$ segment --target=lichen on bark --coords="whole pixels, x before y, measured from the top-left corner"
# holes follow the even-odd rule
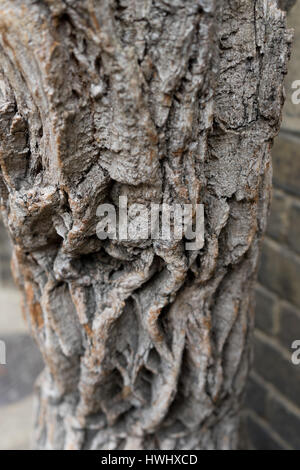
[[[35,438],[37,449],[229,449],[237,446],[238,415],[249,365],[250,340],[253,323],[252,292],[261,238],[265,229],[270,196],[271,176],[270,148],[279,129],[283,97],[283,84],[291,39],[283,12],[278,9],[276,0],[112,0],[46,0],[40,1],[0,0],[0,67],[1,71],[0,166],[1,210],[14,244],[13,271],[24,294],[24,314],[43,355],[46,367],[37,384],[38,403]],[[205,204],[205,245],[200,251],[186,252],[184,241],[100,241],[96,235],[96,206],[108,202],[118,205],[118,197],[127,195],[129,203]]]

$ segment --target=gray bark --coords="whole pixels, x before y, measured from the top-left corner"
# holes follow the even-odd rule
[[[184,0],[42,0],[1,0],[0,37],[1,95],[0,147],[1,210],[14,244],[13,272],[24,293],[24,313],[45,360],[45,369],[37,384],[38,403],[35,440],[38,449],[234,449],[237,444],[238,416],[248,371],[251,334],[253,323],[252,292],[261,238],[265,229],[270,198],[271,176],[270,147],[279,128],[283,98],[283,84],[291,39],[285,23],[285,14],[277,8],[277,0]],[[117,204],[119,195],[127,195],[130,203],[204,203],[206,220],[204,249],[194,252],[185,251],[184,240],[167,243],[156,241],[141,242],[101,241],[95,236],[96,207],[105,201]]]

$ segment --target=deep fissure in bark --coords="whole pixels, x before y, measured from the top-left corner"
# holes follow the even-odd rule
[[[236,447],[239,409],[249,366],[249,343],[253,323],[252,296],[260,240],[265,229],[270,196],[271,176],[270,147],[279,128],[283,95],[283,83],[291,38],[285,23],[285,14],[276,8],[276,0],[226,0],[216,3],[212,0],[86,0],[0,1],[0,58],[1,76],[0,165],[1,209],[14,244],[13,272],[24,293],[24,312],[31,330],[42,352],[46,366],[37,386],[38,402],[35,439],[38,449],[224,449]],[[96,210],[99,203],[113,202],[117,207],[119,195],[127,195],[129,203],[205,204],[205,244],[202,250],[187,252],[182,241],[100,241],[96,236]]]

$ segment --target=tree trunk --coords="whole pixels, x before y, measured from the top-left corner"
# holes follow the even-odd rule
[[[1,91],[0,180],[2,212],[14,244],[13,272],[24,293],[24,313],[45,360],[45,369],[37,384],[38,405],[35,437],[37,449],[231,449],[237,446],[238,416],[249,366],[249,347],[253,325],[252,292],[261,238],[265,229],[270,198],[271,176],[270,147],[279,128],[283,96],[283,84],[291,37],[275,0],[96,0],[1,0],[0,39]],[[157,240],[142,241],[100,240],[96,234],[96,208],[102,203],[118,204],[118,197],[127,195],[129,203],[205,204],[205,246],[194,252],[185,249],[185,240],[165,242]]]

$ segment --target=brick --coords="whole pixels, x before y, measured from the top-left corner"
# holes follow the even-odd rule
[[[292,344],[294,340],[299,339],[300,341],[300,312],[291,306],[285,304],[281,304],[279,312],[279,329],[278,336],[282,344],[286,349],[290,349]]]
[[[256,450],[283,450],[284,448],[277,442],[276,442],[267,426],[263,426],[260,422],[251,416],[247,416],[246,422],[245,426],[246,426],[248,438],[248,443],[250,441],[250,446]]]
[[[296,202],[294,203],[293,203],[289,211],[288,221],[287,242],[291,249],[295,251],[296,253],[300,254],[300,203]]]
[[[286,237],[288,229],[288,199],[283,192],[274,189],[273,192],[271,211],[268,223],[267,229],[267,233],[273,238],[279,241],[283,241]]]
[[[268,240],[265,240],[263,247],[258,278],[260,283],[272,291],[276,292],[281,298],[290,302],[296,306],[300,307],[300,291],[299,287],[300,271],[300,263],[299,258],[275,243]]]
[[[299,183],[300,179],[300,154],[299,150],[300,140],[286,137],[282,135],[276,140],[272,153],[273,157],[273,180],[275,185],[296,195],[300,196],[300,187]]]
[[[289,351],[290,355],[290,359],[284,356],[280,350],[259,335],[255,335],[254,344],[254,371],[266,381],[273,385],[285,396],[298,406],[300,406],[300,366],[293,365],[291,361],[292,350]]]
[[[267,392],[265,388],[251,377],[248,380],[246,389],[245,406],[246,408],[256,412],[260,417],[264,417],[265,413],[265,409],[267,396]]]
[[[274,296],[264,289],[257,286],[255,294],[256,296],[256,315],[255,324],[257,328],[268,334],[272,333],[274,329],[274,314],[275,300]]]
[[[300,450],[300,415],[287,406],[282,401],[275,398],[275,396],[270,396],[267,407],[267,418],[269,423],[273,430],[283,439],[295,450]]]

